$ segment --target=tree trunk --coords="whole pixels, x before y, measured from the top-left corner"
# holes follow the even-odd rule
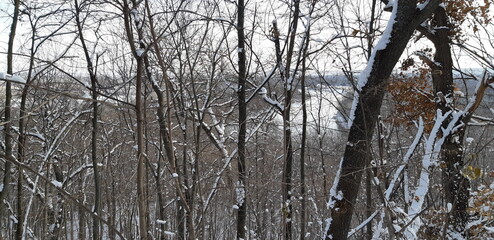
[[[295,0],[293,2],[294,11],[288,31],[288,47],[286,57],[286,63],[283,69],[282,58],[282,54],[280,44],[279,34],[275,34],[275,42],[277,61],[278,67],[280,71],[281,78],[284,83],[284,108],[282,109],[283,125],[283,146],[284,160],[282,184],[283,204],[282,210],[283,234],[283,239],[288,240],[292,239],[293,225],[292,181],[293,163],[293,152],[291,124],[291,104],[293,96],[293,81],[297,72],[295,71],[290,75],[290,68],[294,51],[296,33],[300,11],[299,5],[301,1]],[[277,25],[273,23],[274,32],[278,33]]]
[[[443,185],[445,198],[447,202],[452,204],[451,214],[448,218],[448,224],[454,231],[465,235],[465,228],[468,221],[468,216],[469,180],[460,173],[464,166],[463,157],[463,141],[466,128],[466,124],[452,134],[448,136],[444,142],[443,151],[441,154],[441,159],[445,164],[445,168],[443,168]],[[453,66],[450,45],[448,24],[447,16],[444,8],[438,8],[435,13],[434,20],[437,27],[436,34],[437,39],[433,42],[436,50],[434,61],[441,64],[440,66],[436,65],[432,70],[433,86],[436,96],[440,91],[448,98],[452,97],[454,91],[452,70]],[[451,105],[444,102],[440,101],[437,107],[444,113],[453,110]],[[450,123],[446,120],[444,124]]]
[[[78,233],[77,238],[80,239],[86,239],[86,218],[85,209],[84,209],[81,204],[77,209],[78,209]],[[82,183],[81,185],[83,185]]]
[[[191,212],[191,206],[188,204],[186,194],[182,184],[182,179],[183,177],[178,166],[177,160],[175,156],[175,149],[170,132],[172,128],[171,123],[171,104],[173,91],[173,87],[167,74],[167,66],[161,53],[162,51],[158,43],[159,41],[159,37],[156,33],[152,16],[151,9],[149,5],[149,1],[145,0],[144,3],[148,13],[149,29],[153,40],[152,42],[152,46],[156,55],[158,62],[166,88],[164,95],[159,85],[157,86],[155,81],[150,81],[154,92],[157,96],[159,105],[157,111],[161,139],[165,150],[166,156],[172,172],[177,174],[179,176],[173,179],[177,194],[180,200],[177,206],[177,230],[179,239],[185,239],[185,235],[184,222],[187,217],[185,214]],[[189,238],[195,239],[195,233],[192,224],[189,225]],[[147,56],[144,56],[146,65],[149,66]],[[176,11],[174,17],[175,17],[178,11]]]
[[[3,121],[5,122],[4,131],[5,150],[5,154],[8,158],[12,156],[12,134],[11,130],[12,126],[11,121],[11,102],[12,96],[11,83],[7,80],[5,88],[5,115]],[[7,74],[13,74],[13,52],[14,42],[17,26],[19,15],[19,8],[20,2],[19,0],[15,0],[14,5],[14,11],[13,20],[11,26],[8,44],[7,61]],[[9,193],[10,189],[11,175],[11,170],[12,166],[9,161],[5,161],[4,176],[2,182],[2,191],[0,191],[0,216],[7,216],[4,201]],[[5,218],[2,217],[0,224],[1,228],[5,229],[5,238],[8,239],[8,235],[7,226],[9,218],[5,217]],[[1,238],[3,234],[3,230],[0,234]],[[4,224],[4,219],[7,220]]]
[[[93,167],[94,179],[94,205],[93,210],[96,215],[101,216],[101,191],[98,162],[97,159],[97,148],[98,112],[98,104],[97,100],[98,96],[97,87],[97,79],[96,74],[84,36],[83,31],[83,27],[80,18],[81,9],[77,0],[74,0],[76,13],[75,18],[77,26],[79,38],[85,57],[87,65],[87,70],[90,77],[91,84],[92,110],[92,120],[91,143],[91,159]],[[95,217],[93,217],[93,239],[98,240],[100,239],[100,233],[99,220]]]
[[[145,177],[146,174],[145,169],[144,147],[144,143],[143,122],[144,122],[143,115],[144,107],[142,103],[142,79],[143,63],[143,59],[139,57],[137,60],[137,66],[136,89],[136,106],[137,128],[136,136],[137,144],[137,187],[139,218],[139,232],[141,240],[146,240],[148,235],[147,208],[147,197],[145,193],[145,184],[146,186]]]
[[[310,40],[310,34],[311,22],[308,22],[305,32],[305,40],[303,48],[302,58],[301,81],[301,91],[302,113],[302,131],[301,136],[300,159],[300,200],[301,204],[300,211],[300,235],[299,240],[305,240],[306,222],[306,196],[305,173],[305,161],[307,137],[307,119],[306,90],[306,78],[308,51]],[[311,5],[309,13],[309,19],[312,14],[314,10],[315,2],[314,0]]]
[[[59,207],[54,207],[48,210],[49,222],[48,224],[49,228],[49,234],[50,238],[48,239],[56,240],[61,238],[60,233],[61,228],[62,230],[63,219],[64,215],[63,217],[64,202],[62,194],[57,190],[55,190],[53,203],[53,206],[57,206]],[[59,162],[56,157],[53,166],[53,170],[56,181],[62,183],[64,178],[62,171],[59,166]]]
[[[238,161],[237,165],[238,175],[238,181],[236,185],[236,204],[238,208],[237,211],[237,230],[236,237],[238,240],[242,239],[246,239],[246,213],[247,207],[246,188],[246,184],[245,180],[246,176],[246,132],[247,110],[247,104],[245,100],[245,93],[247,69],[246,60],[245,37],[244,28],[245,6],[244,0],[238,0],[237,26],[238,51],[238,87],[237,91],[238,99],[238,122],[239,126],[237,147],[238,149]]]
[[[98,94],[96,90],[97,85],[96,82],[96,78],[95,76],[91,77],[92,97],[93,101],[92,106],[93,110],[92,123],[91,157],[93,166],[94,180],[94,190],[95,188],[94,197],[94,207],[93,211],[99,216],[101,216],[101,189],[99,168],[97,158],[97,145],[98,145],[97,141],[98,119],[98,105],[97,100]],[[95,216],[93,219],[93,239],[97,240],[100,239],[100,232],[99,221]]]
[[[150,239],[149,217],[148,198],[146,193],[147,185],[146,176],[144,132],[144,117],[145,107],[143,103],[143,89],[144,69],[145,65],[144,61],[147,54],[145,53],[146,47],[144,43],[143,34],[144,19],[138,16],[138,5],[143,1],[138,1],[132,0],[133,6],[131,10],[126,0],[123,1],[125,26],[128,41],[134,57],[137,63],[136,74],[136,85],[135,107],[137,127],[136,133],[137,151],[137,177],[136,181],[138,206],[139,234],[140,239],[145,240]],[[136,42],[133,34],[133,28],[137,36],[137,40]],[[135,28],[131,27],[131,20],[134,20]]]
[[[363,171],[370,161],[371,157],[368,151],[372,138],[377,119],[388,82],[388,78],[417,26],[427,19],[438,6],[439,0],[431,0],[421,9],[417,9],[417,1],[405,0],[395,0],[393,8],[393,14],[383,36],[375,49],[366,69],[360,74],[357,95],[354,100],[354,108],[351,116],[353,116],[347,143],[339,172],[340,173],[330,194],[329,204],[332,219],[328,219],[328,228],[325,239],[346,239],[349,231],[355,203],[360,186]]]
[[[366,171],[366,180],[365,184],[366,196],[366,219],[370,218],[374,210],[372,202],[372,172],[373,170],[371,164],[368,163]],[[374,39],[374,29],[375,15],[375,11],[377,0],[373,0],[372,3],[371,13],[371,17],[369,25],[369,29],[367,37],[367,56],[369,60],[372,55],[372,51]],[[372,220],[366,225],[366,239],[371,240],[373,235]],[[378,132],[379,137],[380,139],[380,135]]]
[[[463,158],[463,141],[466,129],[465,118],[459,123],[465,125],[446,137],[442,149],[441,160],[446,167],[442,168],[444,195],[445,199],[448,204],[452,204],[452,209],[446,223],[448,229],[466,236],[465,229],[468,219],[468,214],[467,210],[468,206],[469,190],[469,180],[460,173],[464,165]],[[435,94],[440,101],[437,101],[437,108],[441,110],[443,114],[454,110],[449,101],[441,101],[441,96],[452,100],[454,92],[453,77],[453,63],[450,45],[450,32],[447,14],[444,8],[437,8],[434,14],[432,21],[434,32],[424,28],[418,28],[434,45],[435,49],[434,62],[426,61],[432,71],[433,89]],[[447,126],[450,121],[448,120],[442,125]]]
[[[143,116],[144,109],[142,97],[143,76],[144,66],[144,54],[143,52],[145,48],[142,39],[143,34],[141,26],[143,25],[140,18],[136,18],[135,13],[131,13],[131,8],[126,0],[123,1],[123,11],[125,28],[127,39],[133,54],[133,56],[137,62],[136,77],[135,113],[136,113],[137,128],[135,137],[137,145],[137,153],[136,157],[137,161],[137,177],[136,181],[137,195],[139,230],[139,235],[140,239],[145,240],[149,239],[148,215],[148,211],[146,191],[146,184],[145,177],[146,173],[145,168],[144,145],[144,138],[143,125],[144,121]],[[138,47],[136,47],[131,22],[131,15],[132,15],[136,28],[138,40]],[[137,2],[133,1],[133,11],[137,11]]]
[[[110,224],[111,225],[116,227],[116,210],[117,206],[116,203],[115,182],[112,177],[111,194],[109,198],[107,206],[108,206],[109,218],[109,220],[108,220]],[[110,240],[115,240],[116,238],[116,233],[114,228],[110,228],[109,231],[108,236]]]

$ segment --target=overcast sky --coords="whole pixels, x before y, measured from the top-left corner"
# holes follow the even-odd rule
[[[0,72],[6,72],[6,55],[8,38],[10,31],[11,18],[10,17],[13,7],[10,0],[0,0]],[[462,57],[459,61],[458,65],[463,68],[479,68],[480,65],[468,58]],[[271,42],[263,37],[262,39],[257,41],[262,42],[262,45],[266,45],[269,50],[271,51],[273,47]],[[423,45],[421,46],[419,45],[405,51],[403,55],[404,56],[412,54],[415,49],[420,49]],[[22,34],[27,32],[26,28],[23,29],[21,24],[18,30],[17,37],[22,36]],[[364,62],[360,64],[356,64],[356,69],[362,69],[365,64]],[[14,71],[19,70],[22,66],[14,67]],[[385,20],[390,14],[384,13]],[[455,51],[455,53],[462,55],[461,51]],[[273,18],[273,16],[260,16],[265,17]],[[272,21],[272,19],[265,21],[268,22]]]

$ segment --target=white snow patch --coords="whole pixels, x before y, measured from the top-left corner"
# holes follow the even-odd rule
[[[287,90],[290,91],[291,91],[292,87],[293,80],[293,76],[291,76],[287,79],[286,86]]]
[[[245,188],[244,184],[240,181],[237,181],[236,184],[236,198],[237,206],[242,206],[244,204],[245,196]]]
[[[429,3],[430,0],[428,0],[422,3],[417,5],[417,9],[419,10],[423,10]]]
[[[176,234],[174,232],[166,231],[163,233],[168,236],[173,236]]]
[[[164,220],[158,220],[160,219],[156,220],[157,224],[162,224],[160,225],[166,224],[166,221]]]
[[[51,183],[56,187],[61,188],[62,187],[62,183],[56,180],[51,181]]]
[[[438,160],[445,138],[457,129],[458,125],[457,123],[464,114],[463,112],[454,112],[450,111],[444,114],[441,113],[441,110],[437,110],[435,124],[425,144],[425,153],[422,160],[422,168],[415,193],[413,200],[408,212],[408,219],[414,219],[405,233],[406,239],[416,239],[419,229],[422,224],[422,222],[419,215],[422,210],[423,204],[430,187],[430,176],[434,167],[438,165]],[[451,114],[452,118],[446,128],[442,128],[442,124]],[[440,128],[443,134],[441,138],[438,137],[439,130]]]
[[[341,191],[335,191],[337,190],[337,186],[339,182],[340,178],[342,165],[343,163],[343,159],[341,159],[340,164],[335,177],[334,180],[333,184],[330,190],[330,194],[328,204],[327,202],[327,207],[331,209],[333,209],[336,202],[336,200],[340,200],[343,199],[343,195]]]
[[[460,97],[465,97],[465,94],[461,91],[457,90],[453,92],[455,93],[454,94]]]
[[[91,99],[92,97],[88,92],[84,92],[83,96],[82,97],[82,98],[87,99]]]
[[[136,52],[137,56],[141,57],[144,53],[145,51],[145,50],[141,48],[137,48],[139,49],[136,49]]]
[[[0,72],[0,79],[6,80],[11,82],[22,83],[26,83],[26,80],[19,76],[15,75],[8,74],[4,72]]]
[[[284,110],[284,106],[279,102],[277,100],[273,99],[268,96],[267,95],[267,91],[264,87],[260,89],[259,93],[262,97],[264,101],[271,105],[276,106],[282,111]]]
[[[386,8],[390,8],[394,6],[394,0],[390,0],[390,2],[389,0],[385,7]]]
[[[333,236],[331,235],[326,235],[333,220],[332,218],[327,218],[325,221],[326,225],[325,232],[324,230],[324,235],[323,239],[333,239]]]

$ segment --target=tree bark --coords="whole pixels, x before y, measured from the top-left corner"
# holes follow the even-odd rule
[[[370,60],[367,67],[370,71],[362,73],[359,78],[363,86],[357,91],[358,96],[354,100],[355,108],[347,143],[341,165],[339,179],[335,180],[336,186],[330,194],[329,204],[332,219],[328,219],[328,228],[325,239],[347,239],[355,204],[361,181],[363,171],[372,157],[368,151],[382,103],[389,76],[400,57],[417,26],[427,19],[438,6],[439,0],[431,0],[421,9],[417,8],[417,0],[396,0],[393,9],[394,19],[391,19],[385,32],[389,32],[389,36],[384,36]]]
[[[137,127],[135,136],[137,145],[137,177],[136,181],[138,208],[139,236],[141,240],[145,240],[149,239],[148,212],[146,189],[144,146],[144,136],[143,127],[144,122],[143,115],[144,110],[142,94],[144,63],[144,57],[145,53],[143,52],[145,48],[144,43],[141,41],[143,36],[141,19],[138,18],[134,19],[137,35],[139,39],[138,43],[140,48],[136,48],[135,44],[131,22],[131,8],[126,0],[123,1],[123,10],[125,29],[128,41],[134,57],[137,62],[135,90],[136,90],[135,101],[135,108]],[[133,1],[133,8],[134,14],[137,14],[137,2]]]
[[[12,126],[11,119],[11,105],[12,95],[11,82],[7,81],[5,88],[5,113],[4,118],[5,124],[4,128],[5,154],[8,158],[12,156],[12,139],[13,139],[11,130]],[[20,0],[15,0],[14,5],[14,13],[9,35],[7,55],[7,74],[13,74],[13,51],[14,43],[19,15]],[[4,201],[9,193],[10,189],[11,175],[11,170],[12,166],[9,161],[5,161],[4,176],[2,181],[3,187],[2,191],[0,191],[0,216],[6,216],[6,211]],[[2,218],[0,225],[2,228],[7,229],[6,226],[7,222],[4,223],[3,220],[9,218]],[[5,238],[8,239],[8,235],[5,235]],[[6,230],[4,234],[8,234]],[[1,232],[0,238],[3,234]]]
[[[144,144],[143,121],[144,123],[143,115],[144,107],[142,103],[142,82],[143,62],[142,58],[137,59],[137,66],[136,89],[136,106],[137,128],[136,134],[137,146],[137,189],[139,213],[139,228],[140,238],[144,240],[148,238],[148,224],[147,220],[148,216],[147,207],[147,197],[145,193],[145,184],[146,186],[145,177],[146,173],[145,171]]]
[[[467,210],[468,206],[469,190],[469,180],[460,173],[464,166],[463,157],[463,141],[466,129],[465,117],[460,122],[463,126],[448,136],[447,136],[442,148],[441,160],[444,164],[442,180],[444,191],[444,195],[446,202],[452,204],[452,208],[446,224],[452,231],[463,234],[466,238],[465,228],[468,221],[468,214]],[[443,96],[447,99],[452,99],[454,93],[453,76],[453,63],[450,46],[451,42],[450,37],[450,32],[447,14],[444,8],[441,7],[436,9],[432,22],[433,32],[420,26],[419,29],[434,45],[435,49],[434,62],[426,61],[431,69],[432,73],[433,87],[434,93],[438,97],[436,102],[437,108],[441,110],[443,114],[454,110],[449,101],[442,101],[439,96]],[[443,125],[447,126],[450,121],[446,120]]]
[[[236,185],[236,204],[238,208],[237,211],[237,230],[236,237],[238,240],[242,239],[246,239],[246,216],[247,218],[246,209],[247,211],[246,184],[245,180],[246,178],[246,132],[247,110],[247,104],[245,98],[246,77],[247,73],[245,39],[244,26],[245,8],[245,4],[244,0],[239,0],[238,2],[237,25],[238,51],[238,87],[237,91],[238,101],[238,122],[239,126],[237,147],[238,149],[238,162],[237,166],[238,176],[238,182]]]
[[[302,54],[301,85],[301,91],[302,113],[302,131],[301,136],[300,159],[300,200],[301,204],[300,211],[300,235],[299,239],[304,240],[306,232],[306,196],[305,173],[305,157],[306,153],[307,133],[307,122],[308,114],[307,116],[306,93],[306,77],[307,65],[308,51],[310,40],[311,21],[309,21],[306,28],[305,33],[305,40],[303,48]],[[313,1],[310,8],[309,14],[309,18],[311,17],[314,10],[315,5],[316,1]]]
[[[187,218],[189,219],[187,227],[189,239],[195,239],[195,230],[193,224],[191,213],[192,213],[192,207],[188,202],[188,198],[181,180],[183,177],[178,165],[178,162],[175,155],[175,149],[170,131],[172,130],[171,121],[172,96],[174,92],[172,84],[167,74],[167,66],[161,52],[162,52],[159,43],[160,37],[156,32],[149,1],[144,1],[146,9],[149,23],[149,28],[152,38],[152,46],[158,60],[158,64],[162,73],[162,77],[166,87],[166,91],[162,91],[160,87],[154,81],[150,81],[152,87],[158,98],[158,102],[159,106],[157,112],[158,119],[161,138],[165,151],[168,162],[173,173],[178,174],[178,177],[174,177],[173,181],[176,189],[177,194],[180,200],[177,205],[177,230],[179,239],[185,239],[186,231],[184,227],[185,221]],[[146,66],[149,66],[149,62],[146,55],[144,57]],[[175,11],[173,18],[175,18],[180,11]]]
[[[80,239],[86,239],[86,217],[85,210],[81,205],[77,207],[78,215],[78,229],[77,238]],[[82,183],[81,185],[83,185]]]
[[[294,51],[295,40],[300,11],[299,5],[301,1],[295,0],[293,2],[294,11],[288,31],[288,47],[286,57],[286,63],[283,69],[282,58],[282,54],[280,44],[279,34],[275,34],[275,43],[278,69],[280,69],[281,78],[284,83],[284,108],[282,109],[283,125],[283,145],[284,161],[282,183],[283,204],[282,211],[283,235],[283,239],[288,240],[292,239],[293,225],[293,215],[292,190],[293,156],[293,152],[291,124],[291,104],[293,96],[292,84],[296,74],[295,70],[291,76],[290,72],[290,68]],[[278,32],[277,26],[274,22],[273,26],[274,32]]]
[[[365,184],[366,196],[366,219],[370,218],[374,210],[372,203],[372,171],[376,168],[372,168],[371,164],[368,163],[366,171],[366,180]],[[373,0],[371,10],[371,16],[369,24],[369,29],[367,39],[367,58],[370,59],[372,55],[372,51],[374,39],[374,33],[375,11],[377,3],[377,0]],[[366,239],[371,240],[373,235],[372,220],[366,225]],[[378,131],[378,135],[380,135],[379,133]]]
[[[93,66],[92,60],[88,49],[86,43],[83,32],[83,28],[82,23],[80,19],[81,8],[77,0],[74,1],[76,14],[75,17],[79,37],[83,50],[87,65],[87,70],[90,78],[91,84],[92,110],[92,119],[91,142],[91,160],[93,165],[94,179],[94,206],[93,210],[96,215],[101,216],[101,191],[98,162],[97,159],[97,145],[98,117],[98,104],[97,100],[98,96],[97,87],[97,79],[96,72]],[[93,217],[93,239],[98,240],[100,239],[100,233],[99,220],[95,217]]]

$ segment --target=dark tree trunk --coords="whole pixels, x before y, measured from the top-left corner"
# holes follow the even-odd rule
[[[306,198],[305,175],[305,154],[306,150],[307,124],[307,115],[306,96],[305,81],[305,77],[306,63],[304,58],[302,65],[301,87],[302,91],[301,95],[302,109],[302,129],[301,140],[300,163],[300,192],[301,200],[300,198],[301,203],[300,214],[300,240],[305,240],[306,216]]]
[[[366,180],[365,184],[366,196],[366,219],[370,218],[374,210],[372,202],[372,172],[374,168],[371,169],[371,165],[368,163],[366,171]],[[367,39],[367,56],[369,60],[372,55],[372,51],[374,39],[375,38],[374,33],[375,9],[377,4],[377,0],[373,0],[372,3],[371,13],[371,17],[369,25],[369,29]],[[366,225],[366,239],[371,240],[373,235],[372,220]],[[379,131],[378,134],[380,136]]]
[[[87,70],[90,77],[91,84],[92,110],[92,119],[91,142],[91,159],[93,167],[94,177],[94,206],[93,210],[96,215],[101,216],[101,193],[100,176],[99,169],[97,159],[97,142],[98,120],[98,104],[97,100],[98,96],[97,87],[97,81],[96,72],[93,65],[83,32],[83,27],[80,18],[81,9],[77,0],[74,0],[76,13],[75,18],[77,26],[79,37],[84,53],[87,64]],[[100,231],[99,220],[95,217],[93,217],[93,227],[92,231],[93,239],[98,240],[100,239]]]
[[[109,203],[107,204],[108,208],[109,216],[109,220],[110,225],[116,227],[116,221],[117,223],[116,214],[116,210],[117,206],[116,199],[115,187],[116,183],[112,177],[111,194],[108,200]],[[116,238],[116,233],[114,228],[110,228],[109,231],[108,236],[110,240],[115,240]]]
[[[140,56],[135,60],[137,60],[136,92],[136,106],[137,128],[136,134],[137,142],[137,194],[139,213],[139,231],[140,239],[144,240],[148,239],[148,224],[147,220],[148,216],[147,201],[147,197],[145,193],[145,184],[146,186],[145,177],[146,173],[145,168],[144,145],[144,137],[143,126],[144,122],[143,115],[144,107],[142,103],[142,75],[144,68],[143,64],[143,60]]]
[[[5,150],[5,154],[8,158],[12,156],[12,139],[13,139],[11,130],[12,126],[11,121],[11,102],[12,96],[11,83],[7,80],[5,88],[5,113],[3,121],[5,122],[4,131]],[[20,0],[15,0],[14,5],[14,11],[13,20],[11,25],[9,39],[8,43],[7,62],[7,74],[13,74],[13,50],[14,42],[16,31],[19,15]],[[4,201],[9,193],[10,189],[11,175],[11,170],[12,166],[9,161],[5,161],[4,174],[3,181],[2,179],[3,188],[0,192],[0,216],[7,216]],[[2,217],[2,220],[0,220],[0,227],[7,229],[6,225],[3,224],[8,224],[8,217]],[[4,235],[5,238],[9,238],[8,235]],[[0,239],[2,236],[0,234]],[[4,232],[7,234],[7,231]]]
[[[293,0],[293,7],[294,10],[288,30],[288,46],[286,54],[286,63],[283,69],[282,53],[278,31],[276,23],[273,23],[273,28],[275,33],[275,41],[277,64],[280,71],[281,78],[284,82],[284,108],[282,109],[283,125],[283,145],[284,161],[282,183],[283,206],[282,209],[283,239],[288,240],[292,239],[293,225],[292,181],[293,165],[293,152],[291,124],[291,104],[293,96],[293,81],[297,72],[290,73],[290,68],[294,51],[296,32],[299,18],[300,10],[299,6],[300,2],[299,0]]]
[[[171,123],[171,104],[173,91],[173,87],[167,74],[167,66],[161,53],[162,51],[158,43],[159,36],[156,33],[152,16],[151,9],[149,5],[149,1],[145,0],[144,3],[148,13],[149,29],[153,39],[152,46],[158,60],[158,64],[163,74],[162,77],[167,89],[163,92],[160,87],[156,85],[154,81],[150,81],[152,87],[158,98],[158,102],[159,106],[157,112],[158,119],[161,138],[168,162],[173,173],[178,174],[178,177],[174,177],[173,181],[178,195],[180,199],[177,205],[177,225],[178,239],[185,239],[186,235],[185,225],[186,214],[191,212],[192,207],[187,201],[186,191],[182,188],[182,173],[178,166],[178,162],[175,156],[175,148],[173,144],[172,137],[170,132],[172,128]],[[189,221],[190,223],[188,227],[190,239],[195,239],[194,227],[192,225],[192,221]],[[149,61],[146,54],[144,57],[146,66],[149,66]],[[178,12],[177,10],[174,16],[175,17]]]
[[[53,240],[60,239],[61,230],[63,222],[63,216],[64,202],[63,197],[60,191],[56,190],[55,196],[52,198],[55,198],[54,202],[54,206],[58,206],[59,207],[54,207],[48,210],[49,221],[48,226],[52,226],[54,227],[49,229],[49,239]],[[56,181],[62,183],[64,178],[62,171],[60,168],[58,159],[54,159],[56,163],[53,164],[53,170]],[[95,220],[98,221],[100,220]]]
[[[145,109],[143,102],[143,89],[144,59],[145,53],[141,52],[146,48],[143,43],[143,29],[140,27],[142,19],[131,19],[131,9],[127,0],[123,0],[123,12],[124,22],[127,39],[133,54],[133,56],[137,63],[136,70],[136,78],[135,89],[136,93],[135,98],[135,108],[137,128],[135,138],[137,145],[137,153],[136,157],[137,163],[137,174],[136,178],[137,198],[138,211],[139,233],[139,238],[142,240],[146,240],[150,238],[148,209],[146,191],[146,175],[144,149],[144,120],[143,118]],[[137,9],[137,2],[132,0],[133,5],[133,9]],[[134,20],[136,27],[132,28],[131,20]],[[138,41],[134,38],[134,31],[137,33]],[[139,43],[138,47],[136,47],[135,42]]]
[[[469,180],[460,173],[464,165],[463,158],[463,141],[466,129],[465,125],[446,137],[442,148],[441,159],[445,166],[443,169],[443,179],[444,195],[446,202],[452,204],[452,209],[446,224],[452,231],[464,234],[466,237],[465,229],[468,219],[468,214],[467,210],[468,206],[469,190]],[[421,31],[434,45],[435,49],[434,62],[428,61],[425,59],[432,71],[433,88],[434,92],[437,97],[437,108],[441,110],[443,114],[454,110],[450,102],[443,100],[448,99],[452,99],[454,90],[452,68],[453,70],[453,63],[450,45],[450,34],[447,14],[444,8],[436,8],[432,22],[433,32],[427,29],[419,27]],[[442,125],[446,126],[450,123],[448,120]],[[464,124],[464,118],[459,124]]]
[[[448,224],[454,232],[464,233],[465,228],[468,220],[468,216],[469,180],[460,173],[464,165],[463,158],[463,141],[466,127],[462,127],[448,136],[445,141],[443,147],[443,151],[441,154],[441,159],[445,164],[445,168],[443,168],[443,183],[445,198],[447,202],[452,204],[451,214],[448,219]],[[441,92],[448,98],[452,97],[454,91],[452,70],[453,64],[451,53],[449,35],[449,30],[443,27],[448,27],[447,16],[444,8],[438,8],[435,13],[434,22],[438,29],[436,31],[436,41],[433,42],[436,50],[434,61],[441,64],[434,67],[432,73],[434,91],[436,95]],[[439,100],[438,107],[443,113],[453,110],[451,105]],[[445,124],[450,122],[446,120]]]
[[[78,208],[78,231],[77,238],[80,239],[86,239],[86,216],[84,207],[81,204]]]
[[[372,138],[377,119],[388,82],[388,78],[417,26],[427,19],[438,6],[439,0],[432,0],[422,9],[417,9],[417,1],[405,0],[395,0],[393,12],[395,16],[394,23],[390,22],[391,31],[387,44],[379,49],[376,48],[374,57],[368,63],[369,73],[360,77],[366,83],[358,94],[355,110],[340,170],[340,177],[334,192],[330,196],[331,219],[328,220],[328,228],[326,239],[346,239],[349,231],[355,203],[360,186],[363,171],[372,157],[368,151]]]
[[[307,133],[307,122],[308,114],[307,116],[306,93],[306,79],[307,63],[308,51],[310,40],[310,36],[311,24],[309,21],[307,28],[305,32],[305,40],[303,48],[302,58],[301,81],[301,91],[302,113],[302,131],[301,136],[300,159],[300,200],[301,204],[300,211],[300,235],[299,240],[305,240],[306,224],[306,195],[305,172],[306,151]],[[314,0],[311,5],[309,13],[309,17],[312,16],[316,2]]]
[[[247,216],[246,209],[247,211],[246,184],[245,180],[246,176],[246,132],[247,110],[247,104],[245,100],[245,93],[247,69],[246,60],[245,37],[244,28],[245,6],[244,0],[238,0],[238,11],[237,15],[238,19],[237,26],[238,48],[238,87],[237,91],[239,108],[238,109],[238,121],[239,127],[237,149],[238,147],[238,182],[236,187],[237,195],[236,197],[237,201],[236,203],[238,207],[237,212],[237,228],[236,239],[246,239],[246,218]]]

